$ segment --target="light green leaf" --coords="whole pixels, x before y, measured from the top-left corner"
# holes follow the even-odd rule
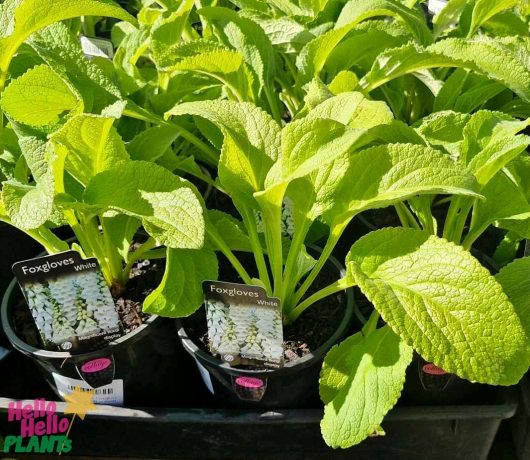
[[[78,39],[64,23],[56,23],[31,36],[28,43],[44,61],[64,78],[67,78],[71,85],[82,95],[85,107],[84,112],[100,113],[107,107],[122,99],[120,91],[114,82],[105,75],[98,65],[86,58],[83,52]]]
[[[392,112],[384,102],[378,101],[372,101],[366,98],[362,93],[356,92],[345,92],[324,101],[320,104],[312,109],[305,118],[307,121],[319,118],[333,120],[356,129],[367,129],[376,126],[388,124],[394,119]]]
[[[324,417],[321,423],[321,428],[324,439],[329,446],[345,448],[358,444],[376,431],[387,413],[396,403],[400,395],[405,379],[405,371],[412,359],[412,349],[393,332],[389,327],[385,326],[364,337],[362,333],[358,333],[332,348],[325,358],[320,378],[320,393],[325,404]]]
[[[340,28],[348,24],[356,24],[368,19],[381,16],[389,16],[397,19],[406,25],[420,44],[426,45],[432,43],[432,35],[423,16],[418,10],[409,8],[399,1],[395,0],[351,0],[344,6],[334,28]]]
[[[53,69],[45,65],[40,65],[29,70],[20,77],[12,81],[2,94],[1,103],[3,110],[17,121],[31,126],[42,127],[59,123],[63,118],[71,112],[83,112],[83,103],[80,99],[79,95],[74,92],[70,86],[61,79]]]
[[[154,23],[150,31],[151,39],[151,49],[154,62],[160,67],[166,67],[168,62],[172,60],[172,54],[173,48],[182,42],[182,34],[192,8],[194,5],[194,0],[183,0],[180,4],[177,10],[172,12],[166,16],[160,16]]]
[[[335,204],[328,213],[323,216],[330,225],[334,221],[343,222],[364,210],[385,207],[419,194],[457,194],[478,196],[478,185],[472,175],[464,168],[454,163],[448,156],[428,147],[410,144],[391,144],[373,147],[362,151],[351,157],[340,188],[336,191]]]
[[[523,152],[530,143],[530,137],[517,134],[530,124],[530,119],[521,121],[513,119],[506,115],[500,113],[485,111],[479,111],[472,116],[464,129],[464,139],[462,143],[460,156],[461,160],[475,175],[479,183],[484,185],[507,164]]]
[[[361,80],[360,85],[365,91],[371,91],[389,81],[398,77],[425,69],[441,67],[461,67],[473,70],[503,84],[525,100],[530,100],[530,72],[526,61],[528,54],[528,44],[524,38],[510,37],[496,39],[483,36],[471,39],[450,38],[442,40],[426,48],[422,48],[414,44],[410,44],[397,48],[391,49],[379,55],[369,73]]]
[[[128,161],[100,173],[93,177],[85,190],[84,199],[85,204],[99,207],[102,211],[115,210],[141,220],[145,230],[159,242],[171,248],[194,249],[202,248],[205,230],[202,204],[198,192],[192,189],[190,183],[174,175],[164,168],[153,163],[141,161]]]
[[[478,201],[473,210],[473,218],[469,232],[473,237],[478,236],[485,231],[488,226],[494,223],[502,228],[510,228],[510,223],[503,224],[504,219],[530,221],[530,205],[516,182],[515,182],[502,171],[500,171],[482,188],[481,193],[486,199]],[[520,235],[526,238],[530,238],[530,233]],[[519,222],[520,226],[523,222]]]
[[[237,12],[227,8],[221,7],[211,7],[207,8],[203,8],[198,12],[200,16],[207,18],[210,22],[216,24],[218,29],[218,34],[224,45],[231,47],[239,51],[242,55],[247,65],[252,68],[258,78],[261,86],[268,86],[272,85],[272,79],[276,71],[276,56],[271,42],[269,38],[258,24],[252,20],[242,16]]]
[[[94,115],[82,114],[71,119],[58,131],[52,135],[51,140],[55,147],[66,149],[66,169],[77,181],[86,186],[93,176],[105,170],[114,167],[118,162],[130,159],[125,146],[113,125],[114,119]]]
[[[2,183],[1,197],[5,210],[11,221],[16,227],[24,230],[35,229],[46,223],[51,218],[53,211],[53,180],[51,174],[45,174],[36,185],[27,185],[13,180]]]
[[[248,236],[245,230],[243,223],[239,221],[230,215],[221,211],[215,210],[209,210],[208,213],[209,224],[213,225],[218,234],[222,236],[224,242],[234,251],[252,252],[253,250]]]
[[[441,35],[442,33],[455,24],[458,23],[460,17],[465,8],[469,4],[467,0],[449,0],[446,6],[442,10],[442,11],[433,18],[433,28],[434,36],[437,37]]]
[[[526,332],[528,342],[530,343],[530,286],[528,274],[530,273],[530,257],[523,257],[514,261],[505,267],[496,275],[496,279],[503,289],[515,309]]]
[[[136,160],[155,161],[164,155],[178,137],[180,132],[179,128],[173,125],[165,125],[163,126],[155,126],[142,131],[129,142],[126,147],[131,159]]]
[[[141,220],[122,214],[117,214],[111,217],[101,217],[100,221],[106,235],[109,238],[112,245],[118,252],[124,261],[128,261],[130,248],[134,237],[136,233],[141,226]]]
[[[201,305],[204,299],[202,288],[202,280],[216,280],[218,275],[218,264],[216,255],[213,251],[206,249],[195,250],[183,249],[167,249],[166,267],[162,283],[144,300],[143,311],[147,313],[160,315],[171,318],[188,316],[195,312]]]
[[[464,129],[470,119],[470,115],[466,114],[458,113],[451,111],[441,111],[430,115],[421,120],[421,124],[417,128],[418,133],[432,146],[441,147],[450,154],[452,158],[456,160],[460,157],[460,153],[461,145],[464,139]]]
[[[45,2],[38,0],[6,0],[0,6],[0,83],[5,78],[11,59],[21,44],[33,33],[53,23],[67,19],[82,16],[108,16],[134,23],[135,19],[111,0],[79,0],[73,2],[69,0],[49,0]]]
[[[280,149],[280,127],[267,113],[252,104],[219,100],[187,103],[175,106],[165,116],[188,114],[204,118],[215,124],[224,133],[224,140],[219,167],[219,178],[222,185],[236,202],[244,202],[254,207],[253,193],[263,189],[265,179],[269,170],[278,157]]]
[[[371,233],[357,241],[352,247],[346,261],[348,274],[359,286],[390,327],[408,344],[414,347],[422,357],[447,371],[469,380],[496,385],[511,385],[517,383],[529,366],[529,348],[523,328],[514,308],[493,276],[468,252],[459,246],[421,231],[408,228],[387,228]]]
[[[505,10],[513,8],[519,3],[519,0],[477,0],[474,4],[472,13],[471,24],[468,34],[470,36],[474,34],[481,26],[494,16]]]

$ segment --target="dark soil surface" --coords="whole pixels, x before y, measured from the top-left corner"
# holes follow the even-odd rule
[[[335,333],[343,318],[346,299],[346,294],[342,292],[328,297],[310,306],[294,323],[284,326],[284,354],[285,362],[293,361],[313,352],[326,342]],[[203,350],[209,352],[208,343],[208,338],[205,307],[201,307],[195,314],[183,320],[183,324],[190,338]],[[339,276],[338,269],[329,262],[324,267],[306,296],[310,295],[337,280]],[[243,282],[225,258],[220,258],[220,280],[239,283]],[[240,260],[252,276],[253,261],[250,254],[238,254]]]
[[[130,280],[123,295],[115,299],[116,307],[124,328],[124,334],[128,333],[140,326],[150,315],[141,312],[144,299],[153,291],[160,282],[163,276],[164,268],[164,261],[152,261],[146,260],[136,262],[130,274]],[[42,341],[39,333],[30,311],[23,299],[20,299],[14,309],[14,328],[20,338],[30,345],[36,347],[42,347]]]

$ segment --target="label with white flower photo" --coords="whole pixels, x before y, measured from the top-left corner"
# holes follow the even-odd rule
[[[123,333],[123,328],[111,294],[106,284],[96,258],[83,259],[77,251],[67,251],[60,253],[19,262],[13,265],[13,271],[19,283],[41,336],[44,348],[51,351],[68,351],[74,354],[92,351],[103,347],[110,341],[119,338]]]
[[[231,366],[245,366],[279,368],[283,365],[283,331],[281,305],[279,298],[270,298],[263,287],[218,281],[203,281],[203,288],[207,316],[209,345],[212,354],[218,356]]]

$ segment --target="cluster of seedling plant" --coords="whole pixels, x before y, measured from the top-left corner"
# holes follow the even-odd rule
[[[356,285],[375,307],[363,330],[334,347],[325,357],[319,389],[325,406],[322,431],[328,445],[347,448],[380,429],[380,423],[399,398],[414,350],[430,362],[471,381],[499,385],[516,384],[530,364],[527,257],[512,261],[522,240],[530,237],[530,166],[527,155],[530,96],[528,5],[519,1],[453,0],[435,17],[431,28],[418,0],[285,1],[240,0],[222,3],[185,0],[143,0],[134,18],[109,0],[64,1],[6,0],[0,6],[0,81],[2,116],[0,127],[2,185],[0,219],[22,229],[53,253],[70,247],[53,233],[54,227],[69,224],[78,240],[73,247],[86,257],[97,257],[107,283],[116,295],[123,293],[133,264],[144,258],[165,258],[164,280],[144,301],[144,311],[172,317],[192,315],[203,302],[202,280],[218,279],[218,253],[230,262],[244,283],[260,286],[281,301],[284,323],[294,322],[314,303]],[[322,288],[314,284],[330,266],[330,255],[354,218],[365,211],[391,207],[403,225],[374,231],[354,243],[345,261],[346,274]],[[110,16],[119,19],[110,34],[117,51],[112,63],[102,59],[86,60],[78,44],[79,16]],[[493,225],[506,234],[494,256],[504,268],[494,277],[470,252]],[[208,209],[197,188],[176,175],[185,173],[227,195],[237,212]],[[213,343],[213,349],[231,348],[237,337],[237,322],[223,306],[212,306],[208,324],[226,330],[226,342]],[[48,301],[58,331],[67,324]],[[141,227],[148,235],[133,246],[135,235]],[[322,246],[321,253],[307,249],[317,239]],[[246,336],[249,351],[262,343]],[[241,253],[252,254],[254,262],[247,266]],[[100,322],[99,312],[88,315]],[[246,330],[262,330],[251,323]]]

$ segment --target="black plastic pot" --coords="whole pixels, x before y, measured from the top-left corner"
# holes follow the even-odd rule
[[[224,407],[267,408],[293,408],[304,407],[318,399],[318,380],[323,359],[331,347],[342,340],[348,334],[353,315],[353,294],[350,288],[346,294],[346,302],[344,306],[344,315],[340,324],[333,335],[322,345],[312,353],[294,361],[288,362],[282,369],[252,370],[240,369],[232,367],[199,348],[189,336],[181,322],[177,320],[178,335],[186,351],[194,358],[204,383],[214,398],[222,403]],[[341,274],[343,269],[335,258],[328,259]]]
[[[520,394],[520,402],[519,409],[515,417],[511,421],[513,437],[518,459],[521,460],[530,460],[530,381],[527,374],[520,382],[518,386]]]
[[[119,405],[123,404],[166,404],[176,391],[175,384],[182,355],[179,356],[179,344],[175,337],[173,321],[156,316],[150,317],[143,325],[126,335],[112,342],[104,348],[90,353],[73,355],[67,352],[58,352],[43,350],[30,345],[18,336],[13,323],[13,308],[27,308],[18,301],[23,297],[18,284],[14,279],[9,286],[3,298],[1,308],[1,322],[3,330],[13,347],[32,359],[38,366],[45,378],[57,395],[61,396],[60,388],[69,391],[76,384],[88,384],[88,388],[95,388],[97,397],[96,402]]]

